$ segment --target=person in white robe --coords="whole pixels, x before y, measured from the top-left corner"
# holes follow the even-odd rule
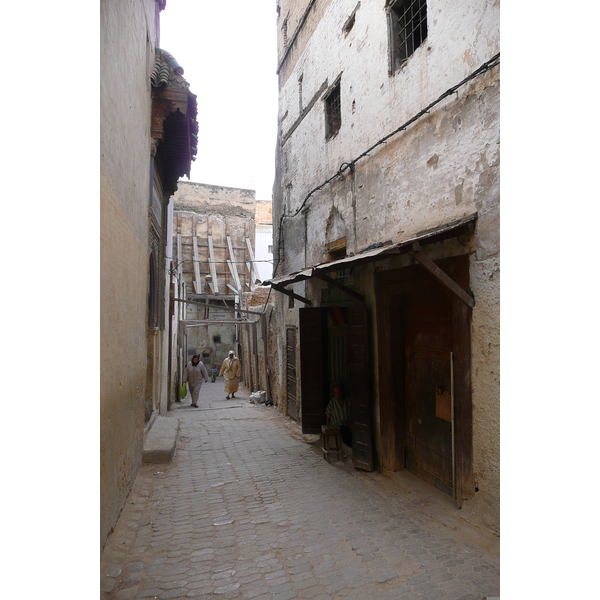
[[[233,351],[230,351],[228,357],[223,362],[218,376],[224,376],[225,390],[228,400],[230,397],[235,398],[235,392],[238,391],[239,386],[238,379],[241,373],[241,365],[239,359],[235,356]]]

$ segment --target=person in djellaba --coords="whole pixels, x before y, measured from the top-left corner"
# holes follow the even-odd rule
[[[218,376],[224,376],[225,390],[228,400],[230,397],[235,398],[235,392],[238,391],[239,386],[239,382],[238,380],[241,373],[241,365],[239,359],[234,354],[232,349],[227,357],[223,362]]]
[[[191,406],[198,408],[198,400],[203,381],[208,382],[208,374],[204,365],[200,360],[200,357],[197,353],[186,366],[183,375],[183,383],[188,382],[189,386],[189,390],[192,396],[192,402]]]

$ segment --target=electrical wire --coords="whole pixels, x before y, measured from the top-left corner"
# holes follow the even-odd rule
[[[279,237],[277,247],[278,260],[273,272],[273,278],[281,261],[282,232],[283,218],[295,218],[302,210],[312,195],[323,188],[330,183],[343,175],[345,171],[349,169],[353,171],[356,163],[363,158],[369,155],[369,153],[380,145],[386,143],[388,139],[406,129],[425,114],[429,114],[430,110],[446,98],[457,92],[457,90],[476,77],[497,66],[500,62],[500,52],[484,63],[477,69],[457,84],[447,90],[439,97],[400,126],[379,140],[358,156],[349,162],[343,162],[336,173],[318,186],[314,188],[306,195],[299,208],[292,214],[288,214],[282,213],[279,223],[278,232]]]

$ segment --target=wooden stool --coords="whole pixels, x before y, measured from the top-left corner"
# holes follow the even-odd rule
[[[323,456],[329,463],[330,459],[329,455],[331,450],[335,450],[339,461],[342,448],[341,429],[337,427],[322,425],[322,450]],[[335,441],[335,448],[330,449],[330,440],[332,437]]]

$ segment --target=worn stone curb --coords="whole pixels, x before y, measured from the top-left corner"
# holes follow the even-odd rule
[[[180,427],[179,419],[159,416],[149,432],[143,446],[143,464],[156,463],[163,463],[170,462],[174,455],[177,443],[179,429]]]

